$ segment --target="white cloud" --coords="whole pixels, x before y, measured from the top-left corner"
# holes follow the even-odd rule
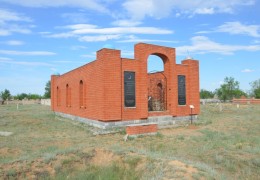
[[[0,56],[0,61],[8,61],[13,60],[11,58],[1,57]]]
[[[204,14],[227,13],[233,13],[237,6],[248,6],[254,4],[255,0],[232,0],[226,1],[212,0],[208,1],[194,0],[193,1],[187,0],[126,0],[122,3],[122,1],[108,0],[55,0],[57,1],[49,0],[2,0],[2,2],[18,5],[26,7],[40,8],[53,7],[73,7],[83,9],[92,10],[108,14],[113,17],[117,17],[124,18],[128,15],[129,19],[137,21],[145,18],[146,17],[152,17],[158,19],[166,17],[174,13],[177,17],[184,14],[188,14],[190,16],[197,14]],[[84,13],[67,13],[62,16],[75,23],[86,22],[86,19]],[[114,9],[109,10],[108,7],[116,6],[116,2],[118,6],[121,2],[122,10]],[[119,26],[125,26],[123,20],[119,20],[119,22],[115,22]]]
[[[137,42],[158,42],[173,43],[178,43],[178,41],[165,40],[155,39],[143,39],[139,38],[141,39],[132,39],[122,40],[116,41],[122,43]]]
[[[215,42],[204,36],[196,36],[191,38],[191,45],[189,46],[181,46],[176,48],[177,50],[177,54],[180,55],[185,55],[187,51],[191,52],[194,54],[217,53],[226,55],[231,54],[232,54],[237,51],[260,51],[260,45],[246,45],[248,46],[242,45],[232,45],[222,44]]]
[[[25,43],[22,41],[14,40],[10,40],[3,43],[9,45],[14,46],[22,45]]]
[[[23,25],[13,24],[9,24],[5,27],[9,32],[9,34],[16,33],[26,34],[30,34],[31,32],[30,28],[27,27]]]
[[[86,23],[88,21],[88,17],[87,19],[86,14],[82,13],[65,13],[60,16],[63,18],[68,22],[73,23]]]
[[[124,50],[121,51],[122,56],[127,57],[133,57],[134,55],[134,51]]]
[[[82,55],[79,57],[88,58],[96,58],[96,55],[94,53],[93,55],[85,54],[86,55]]]
[[[14,12],[4,9],[0,9],[0,36],[7,36],[12,34],[13,33],[18,33],[27,34],[31,33],[30,27],[31,29],[32,27],[33,26],[20,25],[16,23],[25,22],[30,22],[32,21],[30,18],[18,13]]]
[[[72,31],[58,33],[54,34],[43,34],[44,37],[55,38],[64,38],[75,37],[79,39],[81,41],[91,42],[96,41],[104,41],[110,39],[118,39],[123,36],[120,35],[129,34],[170,34],[175,33],[171,30],[163,29],[162,28],[150,27],[115,27],[101,28],[95,25],[89,24],[75,24],[73,25],[69,25],[61,27],[56,27],[56,29],[69,29]],[[97,36],[90,36],[88,35],[93,34]],[[88,36],[83,36],[86,35]]]
[[[222,25],[218,27],[217,28],[216,32],[226,32],[232,34],[242,34],[254,37],[260,37],[260,25],[248,25],[240,24],[242,23],[235,21],[237,22],[227,22]]]
[[[39,32],[39,34],[43,35],[47,35],[52,33],[50,32],[45,31],[43,32]]]
[[[0,9],[0,24],[3,23],[10,21],[16,21],[16,22],[20,21],[31,22],[32,20],[28,17],[25,16],[21,14],[19,14],[15,12],[10,11],[5,9]]]
[[[65,32],[67,33],[63,33],[51,34],[43,34],[44,37],[53,38],[65,38],[76,37],[78,36],[70,32]]]
[[[194,34],[208,34],[213,32],[215,31],[199,31]]]
[[[94,42],[105,41],[113,39],[119,39],[120,37],[120,35],[100,35],[98,36],[84,36],[79,38],[79,41],[86,42]]]
[[[172,34],[173,32],[174,31],[153,27],[113,27],[109,28],[82,28],[72,31],[73,34]]]
[[[0,58],[0,62],[2,63],[11,64],[23,65],[30,66],[52,66],[51,64],[42,62],[38,62],[24,61],[17,61],[11,60],[5,61],[7,60],[1,60]]]
[[[88,9],[95,10],[101,12],[108,12],[108,10],[101,4],[105,4],[101,2],[103,1],[91,0],[21,0],[1,0],[7,3],[9,3],[26,7],[34,7],[38,8],[51,7],[72,7]]]
[[[133,19],[142,19],[146,16],[148,16],[156,18],[160,18],[167,17],[171,12],[173,8],[174,2],[171,0],[159,0],[161,1],[155,0],[127,0],[124,4],[123,2],[123,6],[127,11],[132,18]]]
[[[97,26],[92,24],[72,24],[74,25],[69,25],[61,27],[56,27],[59,28],[63,29],[63,28],[76,30],[79,29],[93,29],[97,28]]]
[[[198,34],[204,34],[220,32],[225,32],[231,34],[238,34],[250,36],[255,37],[260,37],[260,25],[247,25],[240,23],[242,22],[235,21],[233,22],[226,22],[222,25],[221,25],[217,27],[213,29],[215,30],[205,31],[200,31],[195,33]]]
[[[57,68],[50,68],[50,70],[56,72],[57,70]]]
[[[60,60],[56,61],[51,61],[54,63],[73,63],[74,61],[63,60]]]
[[[253,40],[254,45],[255,44],[259,44],[260,42],[260,40]]]
[[[47,51],[20,51],[4,50],[0,50],[0,54],[11,55],[17,55],[32,56],[43,56],[56,55],[56,53]]]
[[[130,36],[125,36],[126,39],[117,41],[118,42],[122,43],[137,42],[159,42],[174,43],[178,43],[178,41],[165,40],[161,39],[145,39],[139,38],[133,35],[128,35]]]
[[[244,69],[240,71],[244,73],[250,73],[255,71],[251,69]]]
[[[75,51],[76,50],[87,49],[87,47],[85,46],[81,46],[77,45],[75,46],[71,46],[70,49]]]
[[[9,31],[5,29],[1,29],[1,26],[0,29],[0,36],[6,36],[11,34],[10,31]]]
[[[143,23],[139,21],[135,21],[127,19],[125,20],[119,20],[112,22],[112,25],[117,26],[127,26],[131,27],[132,26],[136,26],[141,24]]]
[[[195,14],[214,14],[215,13],[213,8],[198,8],[197,10],[196,8]]]
[[[207,1],[195,0],[189,1],[191,0],[159,0],[126,0],[123,6],[126,10],[132,19],[137,19],[141,20],[147,16],[149,17],[160,18],[167,17],[173,12],[178,14],[178,16],[182,14],[189,14],[192,16],[196,14],[204,14],[225,13],[233,13],[235,8],[238,6],[246,6],[253,5],[255,1],[253,0],[233,0],[225,1],[213,0]]]

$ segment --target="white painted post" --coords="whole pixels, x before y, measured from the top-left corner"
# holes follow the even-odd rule
[[[192,118],[193,115],[192,110],[194,109],[194,105],[190,105],[191,114],[190,112],[191,118],[191,125],[193,122],[193,116]]]
[[[222,104],[220,102],[219,111],[222,112],[223,108],[222,109]]]

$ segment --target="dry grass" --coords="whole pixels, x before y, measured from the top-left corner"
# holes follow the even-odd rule
[[[34,179],[62,179],[66,178],[77,179],[258,179],[260,175],[259,171],[260,165],[260,106],[246,105],[241,105],[239,109],[235,105],[227,104],[223,105],[223,111],[219,112],[219,107],[214,104],[201,106],[201,114],[195,128],[184,127],[160,130],[156,136],[144,136],[124,142],[122,133],[103,135],[93,135],[90,127],[84,124],[75,122],[65,119],[55,117],[48,107],[39,105],[23,105],[17,110],[15,105],[0,106],[0,131],[14,133],[9,136],[0,136],[0,179]]]

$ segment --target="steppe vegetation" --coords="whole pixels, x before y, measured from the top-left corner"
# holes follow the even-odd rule
[[[127,141],[123,141],[124,131],[112,134],[98,135],[93,134],[94,128],[87,125],[58,117],[56,117],[49,107],[40,105],[20,105],[18,111],[16,105],[4,105],[0,106],[0,152],[0,179],[124,179],[258,179],[260,175],[260,105],[242,105],[238,106],[231,104],[222,104],[222,110],[215,104],[201,105],[201,114],[194,126],[187,126],[175,128],[160,129],[156,136],[141,136],[137,138],[131,138]],[[6,134],[2,132],[11,132],[12,134]]]

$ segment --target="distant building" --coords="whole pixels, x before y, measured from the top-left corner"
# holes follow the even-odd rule
[[[166,47],[143,43],[135,44],[134,51],[134,59],[122,58],[120,50],[103,48],[97,52],[96,60],[62,75],[52,75],[51,80],[51,102],[52,110],[60,115],[87,122],[90,124],[105,128],[116,124],[121,125],[145,122],[157,122],[157,120],[171,121],[176,118],[187,119],[191,113],[191,106],[194,115],[198,115],[200,111],[199,78],[199,62],[190,58],[183,60],[181,64],[176,64],[176,60],[175,48]],[[161,58],[164,64],[164,71],[147,74],[147,60],[150,55],[155,55]]]

